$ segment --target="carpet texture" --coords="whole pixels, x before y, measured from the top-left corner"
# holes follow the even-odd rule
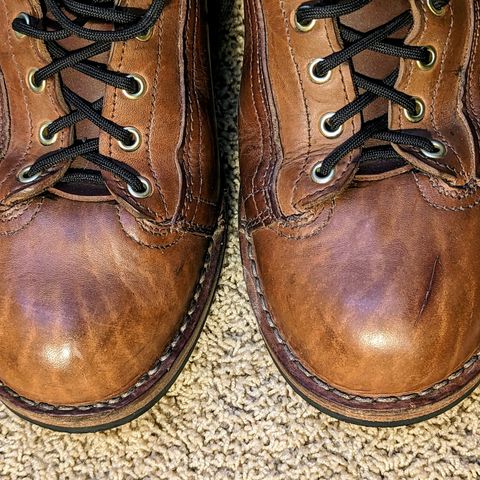
[[[229,240],[223,273],[205,329],[188,365],[168,394],[149,412],[139,419],[114,431],[76,436],[51,432],[28,424],[0,407],[0,479],[107,479],[111,480],[130,479],[343,479],[480,479],[480,399],[477,394],[442,416],[416,426],[388,429],[365,428],[341,423],[318,412],[293,393],[272,363],[263,344],[250,308],[243,280],[237,236],[236,204],[238,195],[238,164],[236,122],[236,101],[239,85],[243,41],[242,8],[238,0],[224,27],[225,38],[218,63],[216,84],[222,157],[227,166],[228,189],[231,199]]]

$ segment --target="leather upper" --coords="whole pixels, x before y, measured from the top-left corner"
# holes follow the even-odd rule
[[[0,363],[2,367],[1,380],[19,394],[31,400],[57,405],[65,405],[94,403],[123,393],[154,364],[175,337],[189,307],[205,261],[205,253],[209,243],[209,235],[185,232],[175,228],[161,229],[150,223],[140,223],[128,212],[113,203],[78,202],[48,197],[18,206],[15,212],[4,213],[1,218],[0,252],[2,271],[2,294],[0,298]]]
[[[395,147],[408,163],[403,168],[379,174],[358,175],[358,150],[343,158],[337,166],[332,180],[322,186],[312,181],[311,168],[363,127],[360,113],[346,123],[340,137],[331,140],[320,133],[317,123],[324,113],[335,112],[357,97],[352,78],[353,68],[382,80],[395,67],[391,58],[369,51],[333,70],[329,81],[320,85],[312,82],[308,73],[309,62],[343,49],[335,19],[316,20],[313,30],[303,33],[294,28],[293,13],[302,4],[297,0],[246,1],[246,47],[240,111],[242,225],[256,263],[243,259],[260,280],[258,297],[263,300],[278,334],[267,337],[286,346],[309,373],[342,391],[360,395],[387,396],[421,391],[445,379],[478,351],[480,345],[478,240],[480,233],[478,165],[478,110],[479,104],[478,26],[480,2],[450,2],[443,16],[434,15],[425,1],[390,2],[374,0],[362,11],[341,20],[361,31],[371,30],[411,7],[415,25],[407,35],[406,44],[433,46],[438,58],[432,70],[420,70],[414,60],[400,60],[396,89],[424,100],[426,113],[421,123],[408,123],[401,107],[380,100],[365,114],[367,118],[377,116],[379,111],[389,112],[390,129],[403,130],[443,142],[447,147],[446,157],[434,163],[415,152]]]
[[[176,338],[186,313],[195,306],[194,293],[201,280],[220,210],[220,184],[212,115],[212,101],[205,15],[201,1],[170,0],[146,42],[136,39],[114,44],[106,60],[109,70],[142,76],[147,87],[144,95],[136,100],[129,99],[118,89],[108,86],[98,93],[98,85],[84,88],[105,97],[102,116],[123,126],[135,126],[143,140],[137,152],[125,152],[107,133],[100,133],[100,152],[130,166],[153,185],[153,194],[144,200],[131,197],[125,184],[109,173],[102,172],[109,191],[100,193],[89,187],[74,188],[55,184],[69,166],[65,164],[46,173],[38,182],[27,185],[19,183],[16,173],[48,151],[69,145],[78,132],[62,131],[56,143],[48,148],[38,143],[38,126],[62,115],[68,110],[60,89],[60,78],[48,80],[44,93],[33,93],[25,83],[29,70],[52,62],[43,43],[29,37],[17,38],[10,24],[22,11],[37,18],[42,14],[37,0],[0,0],[0,274],[3,280],[0,298],[0,381],[27,399],[58,405],[81,405],[105,400],[125,391],[158,360]],[[150,0],[122,0],[122,6],[148,8]]]

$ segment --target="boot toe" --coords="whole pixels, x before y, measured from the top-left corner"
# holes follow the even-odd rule
[[[33,402],[67,406],[91,404],[104,401],[125,393],[163,356],[178,334],[187,313],[200,277],[208,243],[207,239],[184,234],[169,248],[150,248],[127,236],[119,221],[117,207],[110,204],[90,204],[58,199],[54,201],[46,200],[37,215],[26,228],[15,233],[15,238],[2,237],[1,266],[3,281],[3,294],[0,298],[0,381],[11,391]]]
[[[253,234],[252,245],[255,252],[255,265],[249,270],[257,275],[256,296],[264,313],[263,329],[271,348],[285,364],[294,359],[307,376],[317,378],[321,384],[351,395],[374,397],[401,396],[420,393],[444,382],[473,358],[480,346],[480,300],[477,277],[471,273],[480,270],[480,260],[474,249],[465,248],[465,240],[479,234],[480,222],[465,215],[465,222],[448,222],[448,212],[433,209],[420,199],[410,175],[403,179],[404,187],[393,190],[379,186],[379,192],[352,189],[337,200],[334,215],[318,234],[294,238],[277,228],[260,229]],[[388,215],[381,205],[400,205],[405,195],[412,198],[415,215],[403,211]],[[364,194],[379,198],[377,210],[372,211]],[[381,194],[388,194],[389,202],[381,200]]]

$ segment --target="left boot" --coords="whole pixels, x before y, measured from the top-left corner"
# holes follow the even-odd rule
[[[480,163],[479,159],[480,117],[480,3],[475,0],[347,0],[324,2],[246,0],[246,48],[240,112],[241,202],[241,241],[247,287],[262,333],[275,362],[294,388],[315,406],[339,418],[368,425],[396,425],[414,422],[440,413],[468,395],[480,380]]]
[[[78,432],[104,429],[124,423],[145,411],[166,392],[185,364],[202,329],[220,269],[225,237],[219,167],[216,151],[206,21],[203,0],[124,0],[120,1],[0,0],[0,278],[0,398],[8,407],[28,420],[55,429]]]

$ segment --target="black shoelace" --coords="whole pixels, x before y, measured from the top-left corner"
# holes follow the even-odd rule
[[[382,26],[366,33],[357,31],[338,22],[338,27],[344,46],[343,50],[333,53],[316,64],[314,72],[317,77],[325,77],[333,69],[345,62],[351,61],[353,57],[366,50],[371,50],[392,56],[415,60],[427,65],[432,61],[431,53],[427,47],[409,46],[400,41],[388,38],[394,33],[412,25],[413,19],[411,12],[407,11]],[[315,167],[318,178],[328,178],[339,161],[356,149],[363,148],[358,162],[377,160],[404,161],[390,145],[372,147],[366,148],[365,144],[372,139],[387,143],[411,147],[423,153],[437,154],[439,146],[427,138],[400,131],[393,131],[388,128],[388,115],[386,114],[373,120],[364,123],[362,129],[337,148]],[[384,98],[401,106],[413,116],[418,115],[419,106],[416,99],[395,89],[394,86],[399,73],[398,68],[382,81],[353,72],[353,79],[356,89],[365,91],[354,100],[338,111],[325,122],[325,127],[333,132],[342,127],[344,123],[364,110],[369,105],[380,97]],[[298,23],[304,26],[317,19],[336,18],[353,13],[368,5],[373,0],[347,0],[343,1],[333,0],[320,0],[302,4],[298,9],[296,15]],[[446,6],[450,0],[431,0],[433,8],[440,10]]]
[[[36,86],[40,86],[48,79],[71,67],[87,76],[132,94],[138,93],[139,82],[132,76],[111,71],[103,64],[89,60],[97,55],[110,51],[113,42],[121,42],[146,35],[158,19],[168,0],[152,0],[151,6],[144,11],[138,9],[117,7],[113,0],[44,0],[45,14],[43,20],[22,15],[13,21],[13,29],[18,33],[44,41],[53,61],[33,74],[32,81]],[[71,146],[51,152],[37,159],[25,175],[29,178],[33,178],[64,162],[72,161],[78,157],[82,157],[101,169],[110,172],[128,184],[133,191],[140,193],[145,191],[145,185],[135,171],[126,164],[99,153],[99,138],[76,140]],[[72,112],[51,122],[43,133],[45,138],[51,139],[62,130],[73,126],[83,120],[87,119],[127,147],[135,141],[132,132],[102,116],[103,98],[90,103],[62,84],[62,93]],[[61,181],[70,182],[103,183],[100,172],[87,169],[69,169]],[[71,36],[75,36],[93,42],[87,46],[74,51],[66,51],[58,42]],[[83,26],[88,22],[112,23],[115,27],[115,31],[99,31]],[[74,16],[73,20],[67,16],[66,11]],[[48,12],[54,21],[46,17]]]

